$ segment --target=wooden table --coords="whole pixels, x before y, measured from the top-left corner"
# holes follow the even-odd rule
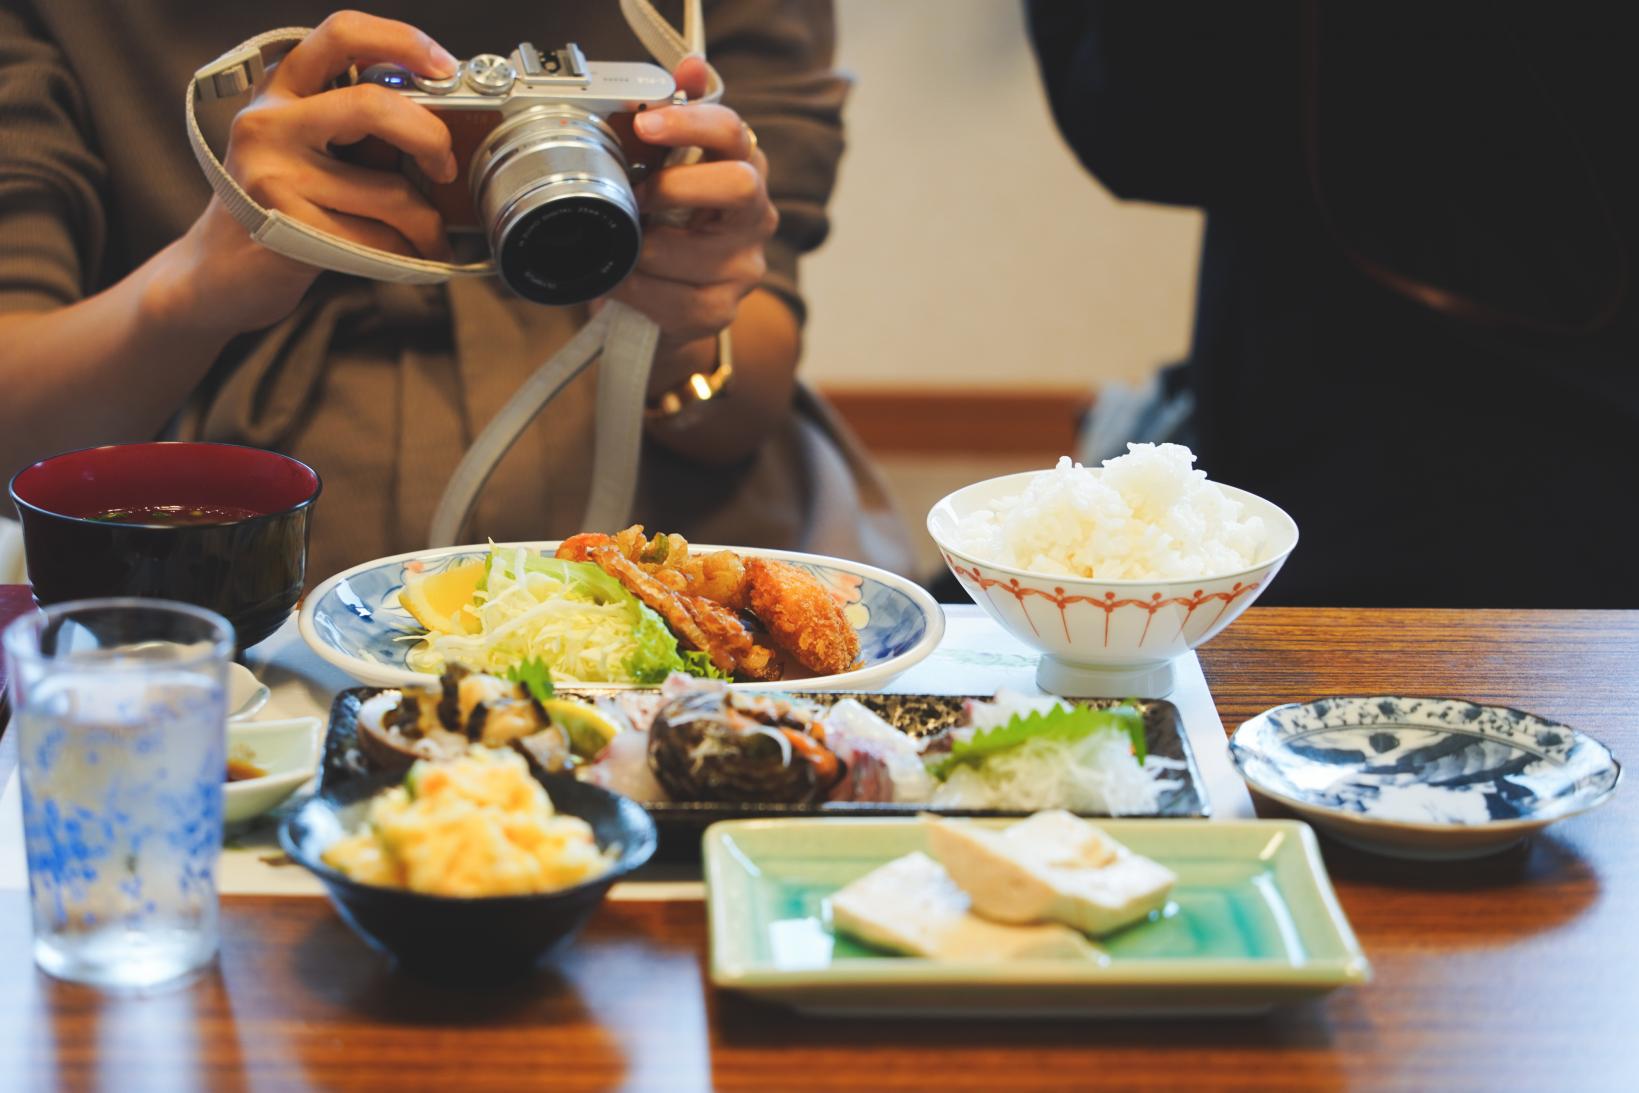
[[[611,903],[553,973],[505,992],[439,993],[389,974],[319,900],[238,897],[224,900],[222,960],[209,979],[148,1000],[114,999],[48,979],[31,968],[25,902],[13,893],[0,903],[0,1088],[103,1085],[110,1088],[416,1088],[976,1090],[1113,1087],[1593,1089],[1639,1087],[1631,1037],[1639,1016],[1639,796],[1626,786],[1600,811],[1561,823],[1526,847],[1479,863],[1418,866],[1375,859],[1326,843],[1325,854],[1343,904],[1375,969],[1374,983],[1261,1019],[1208,1022],[996,1022],[813,1020],[714,991],[705,984],[703,910],[695,903]],[[1274,703],[1330,693],[1387,692],[1455,696],[1519,705],[1599,735],[1624,759],[1639,755],[1639,614],[1253,609],[1201,653],[1226,726]]]

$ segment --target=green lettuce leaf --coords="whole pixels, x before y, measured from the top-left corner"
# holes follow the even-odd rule
[[[720,679],[731,678],[715,668],[705,653],[679,650],[676,637],[657,613],[643,603],[615,578],[596,565],[543,556],[532,556],[525,561],[525,570],[541,572],[585,593],[591,602],[622,607],[631,628],[632,649],[625,658],[624,667],[634,683],[659,684],[673,671]]]
[[[618,603],[634,598],[619,581],[593,563],[572,561],[538,553],[530,553],[525,556],[524,571],[542,573],[572,588],[578,588],[589,594],[588,598],[595,603]],[[498,548],[492,548],[491,559],[498,553]]]
[[[732,674],[724,672],[717,668],[706,652],[694,650],[680,650],[679,655],[684,664],[683,671],[694,676],[732,681]]]
[[[1016,715],[1003,725],[975,733],[969,740],[956,742],[948,756],[929,767],[930,773],[943,780],[959,765],[978,766],[991,756],[1023,744],[1032,739],[1042,738],[1069,743],[1105,729],[1124,731],[1129,736],[1136,759],[1142,764],[1146,755],[1144,722],[1139,710],[1124,704],[1106,711],[1077,706],[1067,710],[1056,707],[1051,711]]]

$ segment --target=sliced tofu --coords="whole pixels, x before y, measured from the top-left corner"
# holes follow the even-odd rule
[[[1012,926],[989,921],[969,912],[969,898],[938,863],[919,851],[890,862],[843,888],[829,899],[834,928],[874,946],[902,954],[945,960],[1098,959],[1102,953],[1079,933],[1059,925]]]
[[[1136,922],[1163,906],[1177,878],[1168,868],[1128,850],[1090,823],[1064,811],[1047,811],[1000,831],[966,821],[923,816],[930,853],[967,894],[975,912],[1003,923],[1060,923],[1097,937]]]

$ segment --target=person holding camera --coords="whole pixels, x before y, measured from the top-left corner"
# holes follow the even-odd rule
[[[411,257],[471,261],[485,257],[479,238],[451,234],[426,193],[468,171],[441,116],[385,85],[349,81],[368,65],[391,65],[433,82],[455,76],[457,57],[509,51],[520,38],[578,44],[588,58],[645,59],[614,3],[465,5],[409,0],[391,6],[391,18],[296,0],[269,8],[146,0],[111,9],[87,0],[5,0],[0,9],[0,471],[75,447],[160,436],[245,443],[278,449],[311,463],[326,480],[308,566],[313,577],[424,543],[434,504],[465,447],[534,368],[568,340],[596,306],[550,307],[518,298],[492,277],[418,286],[361,280],[318,270],[259,246],[209,192],[184,138],[176,94],[199,64],[272,24],[317,27],[271,69],[251,99],[201,104],[201,121],[232,177],[257,203],[344,239]],[[832,13],[824,1],[722,0],[705,8],[708,54],[727,86],[723,102],[660,106],[635,116],[635,139],[657,149],[699,147],[699,162],[661,168],[635,186],[641,212],[673,217],[646,225],[634,270],[608,294],[652,318],[660,328],[634,519],[700,540],[825,551],[903,569],[904,537],[876,475],[824,405],[794,382],[804,314],[795,265],[827,232],[825,209],[841,150],[840,110],[847,84],[830,69]],[[495,469],[467,530],[500,541],[573,534],[587,495],[595,378],[589,370],[557,397]],[[372,169],[344,154],[368,138],[393,146],[414,171]],[[705,91],[707,68],[690,57],[672,75],[691,100]],[[732,369],[719,359],[721,331],[732,332]]]

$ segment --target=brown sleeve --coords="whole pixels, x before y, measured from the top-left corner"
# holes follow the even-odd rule
[[[83,93],[60,53],[41,30],[25,2],[0,0],[0,311],[47,310],[71,303],[93,290],[107,235],[103,197],[106,169],[92,146]]]
[[[849,80],[833,69],[834,17],[831,0],[721,0],[703,6],[708,58],[721,74],[725,87],[724,100],[752,127],[769,162],[769,192],[781,218],[779,229],[767,246],[768,273],[764,284],[788,303],[800,321],[806,316],[798,285],[797,259],[822,243],[830,228],[826,210],[844,145],[841,115]]]

